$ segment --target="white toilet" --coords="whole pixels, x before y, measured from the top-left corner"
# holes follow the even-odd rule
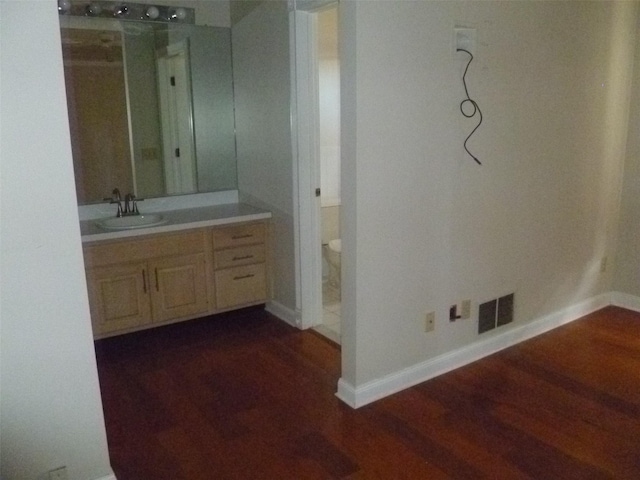
[[[340,288],[341,264],[341,239],[334,239],[329,241],[326,247],[326,258],[329,265],[329,269],[328,284],[339,290]]]
[[[340,277],[341,273],[340,266],[341,251],[340,228],[340,207],[339,202],[333,202],[322,207],[322,234],[323,274],[323,283],[326,279],[328,285],[335,288],[340,291]]]

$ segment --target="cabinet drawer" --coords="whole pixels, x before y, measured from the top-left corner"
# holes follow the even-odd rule
[[[264,224],[251,224],[234,227],[221,228],[213,230],[213,241],[214,249],[220,249],[253,244],[264,243],[265,239],[265,228]]]
[[[263,244],[243,247],[214,251],[214,268],[219,269],[239,266],[257,263],[263,263],[265,260],[265,250]]]
[[[221,270],[215,272],[216,297],[216,308],[223,309],[239,305],[253,303],[266,300],[266,269],[264,264],[256,264]]]
[[[84,247],[85,267],[101,266],[127,262],[144,261],[153,258],[204,252],[206,248],[206,234],[204,229],[186,233],[182,232],[152,236],[136,239],[121,239]]]

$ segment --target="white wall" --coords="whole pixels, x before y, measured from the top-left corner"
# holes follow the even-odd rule
[[[619,188],[624,151],[632,48],[635,31],[635,2],[359,2],[341,1],[341,57],[343,104],[342,179],[343,219],[343,381],[356,387],[477,341],[477,304],[515,291],[515,328],[611,289],[611,268],[600,274],[601,259],[614,256]],[[453,27],[459,25],[477,28],[477,53],[467,78],[470,93],[481,107],[486,120],[468,145],[484,164],[478,167],[465,153],[461,144],[476,122],[464,119],[457,108],[464,95],[461,77],[466,63],[464,54],[452,52]],[[448,322],[448,306],[465,299],[472,299],[472,320]],[[424,315],[436,311],[436,332],[424,334]],[[489,338],[511,327],[503,327],[480,338]]]
[[[232,27],[232,43],[236,116],[236,132],[238,167],[238,188],[241,199],[269,209],[272,213],[274,264],[274,301],[292,312],[296,308],[295,289],[292,153],[290,98],[291,93],[290,70],[289,25],[287,2],[275,0],[261,3]]]
[[[5,480],[40,479],[50,469],[66,465],[70,480],[94,479],[111,476],[93,344],[83,265],[66,106],[57,9],[55,1],[2,1],[0,5],[0,42],[2,49],[0,60],[1,163],[0,168],[1,269],[0,302],[2,325],[0,344],[1,417],[0,422],[2,459],[0,476]]]
[[[632,92],[627,142],[626,159],[624,175],[619,232],[614,285],[614,290],[640,298],[640,135],[640,46],[636,46]]]

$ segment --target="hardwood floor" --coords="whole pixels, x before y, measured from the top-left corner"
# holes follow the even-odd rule
[[[422,479],[519,478],[552,479],[640,478],[640,314],[610,307],[547,334],[357,410],[345,406],[334,395],[340,372],[339,348],[314,333],[295,330],[257,308],[96,342],[96,346],[111,462],[118,480],[201,479]]]

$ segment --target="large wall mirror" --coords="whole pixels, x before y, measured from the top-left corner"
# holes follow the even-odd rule
[[[108,19],[63,17],[61,21],[61,34],[78,204],[83,205],[104,201],[115,187],[143,198],[171,195],[237,189],[237,182],[231,38],[230,28]]]

